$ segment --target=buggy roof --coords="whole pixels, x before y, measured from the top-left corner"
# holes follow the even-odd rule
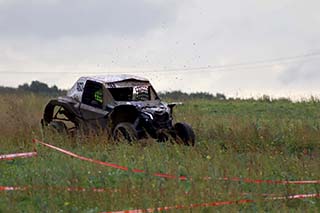
[[[122,74],[120,75],[102,75],[94,76],[80,77],[70,90],[68,91],[67,96],[72,98],[78,101],[82,101],[82,95],[85,83],[89,80],[90,81],[98,82],[106,85],[109,83],[114,83],[126,81],[136,81],[149,83],[149,80],[145,78],[132,75]]]
[[[133,80],[138,81],[149,82],[149,80],[145,78],[137,76],[125,74],[120,74],[122,75],[104,75],[90,76],[82,77],[78,80],[83,81],[89,80],[99,82],[104,84],[107,83],[112,83],[124,81]]]

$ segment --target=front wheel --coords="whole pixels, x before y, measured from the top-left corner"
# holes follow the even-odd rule
[[[181,142],[185,145],[190,146],[194,146],[195,144],[195,134],[192,128],[189,124],[182,122],[180,123],[176,123],[174,126],[175,133],[176,135],[176,139],[178,143]]]
[[[126,122],[122,122],[124,123],[120,123],[114,128],[113,133],[113,139],[118,142],[121,141],[125,141],[130,143],[138,139],[138,134],[133,124]]]

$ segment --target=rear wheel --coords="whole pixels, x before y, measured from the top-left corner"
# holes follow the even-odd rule
[[[120,123],[114,128],[113,133],[113,139],[118,142],[122,141],[126,141],[126,142],[130,143],[137,140],[138,136],[138,134],[133,124],[126,122],[122,122],[124,123]]]
[[[194,146],[195,144],[195,134],[192,128],[189,124],[182,122],[180,123],[176,123],[174,126],[175,131],[176,135],[176,139],[178,143],[182,143],[185,145],[190,146]]]
[[[57,132],[58,133],[67,134],[68,130],[67,131],[67,127],[65,123],[61,121],[51,121],[48,125],[49,128]]]

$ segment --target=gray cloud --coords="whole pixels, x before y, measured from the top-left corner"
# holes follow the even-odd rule
[[[308,61],[295,64],[287,67],[279,76],[279,80],[284,84],[289,86],[297,84],[301,84],[308,85],[309,87],[313,85],[314,84],[318,84],[320,80],[320,61],[316,60],[312,60],[311,63]]]
[[[23,37],[27,36],[46,37],[76,36],[91,35],[93,34],[124,35],[128,36],[133,35],[142,34],[162,23],[166,23],[170,21],[174,18],[173,8],[164,3],[152,3],[152,1],[140,0],[118,0],[114,1],[104,0],[72,0],[62,1],[58,0],[44,1],[25,1],[12,0],[8,1],[3,1],[0,5],[0,27],[1,31],[0,36],[15,37]]]
[[[0,0],[0,71],[0,84],[15,86],[35,79],[67,88],[83,73],[134,72],[131,70],[154,70],[197,67],[219,66],[306,54],[320,48],[320,26],[319,0],[308,0],[308,3],[300,0],[224,0],[105,0]],[[207,72],[199,71],[163,73],[148,73],[144,74],[153,81],[156,87],[161,90],[172,90],[222,92],[232,95],[250,95],[267,93],[277,95],[306,94],[320,90],[319,84],[320,80],[319,63],[314,56],[313,60],[305,59],[283,64],[274,62],[274,66],[260,67],[249,69],[241,68]],[[31,74],[22,74],[22,72],[31,72]],[[65,71],[64,75],[58,74]]]

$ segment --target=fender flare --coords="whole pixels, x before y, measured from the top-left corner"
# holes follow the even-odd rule
[[[76,120],[77,117],[81,117],[81,115],[76,111],[72,105],[73,103],[69,101],[62,99],[58,98],[60,99],[53,99],[49,101],[44,110],[42,124],[47,125],[53,120],[54,112],[55,107],[63,107],[66,111],[65,116],[71,121],[75,123],[77,123]]]
[[[115,126],[122,122],[128,122],[134,124],[139,116],[139,112],[136,108],[135,106],[129,105],[119,105],[121,106],[117,106],[108,114],[108,118],[110,121],[112,131],[115,127]]]

